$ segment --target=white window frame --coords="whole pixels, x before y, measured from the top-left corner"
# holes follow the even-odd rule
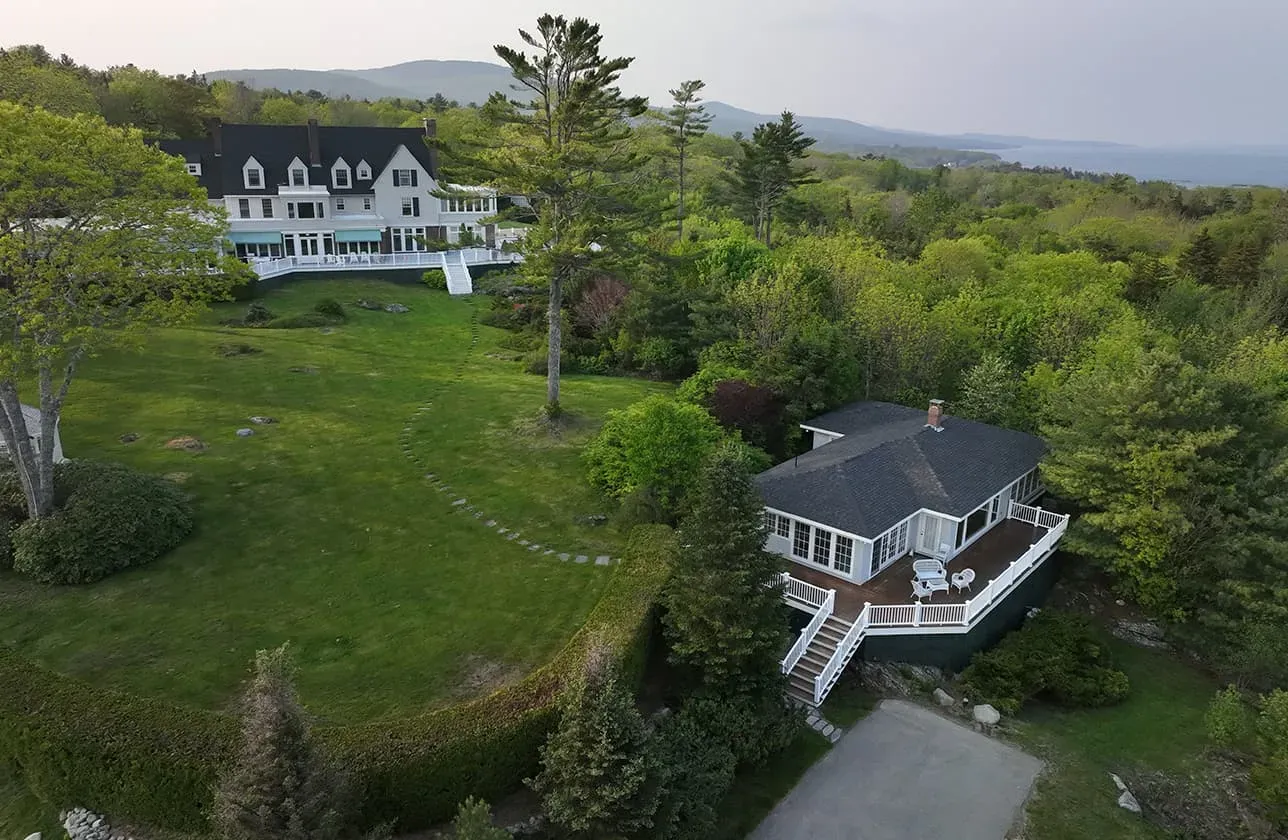
[[[776,518],[774,522],[773,533],[774,535],[785,539],[789,539],[791,534],[791,521],[785,516],[777,514],[773,514]]]
[[[200,176],[202,173],[202,167],[200,163],[192,163],[190,162],[185,164],[187,173],[194,176]]]
[[[412,178],[413,169],[407,169],[394,169],[392,177],[393,186],[398,187],[413,187]]]
[[[833,533],[827,529],[815,528],[812,543],[812,548],[810,558],[813,563],[826,567],[830,566],[833,541]]]
[[[363,197],[363,211],[372,211],[372,199],[369,197]]]
[[[247,163],[243,167],[243,174],[244,184],[247,189],[263,189],[265,185],[265,177],[263,168],[254,157],[248,159]],[[252,182],[252,175],[254,179]]]
[[[263,218],[274,218],[273,203],[272,198],[263,198],[261,201],[261,210]]]
[[[238,198],[238,218],[243,219],[247,219],[251,218],[251,210],[249,198]]]
[[[371,180],[372,176],[370,167],[365,160],[358,162],[357,169],[357,180]]]
[[[808,561],[811,553],[812,545],[812,528],[809,524],[793,519],[793,535],[791,549],[791,556],[798,559]]]
[[[347,189],[352,188],[353,182],[352,171],[345,161],[341,157],[333,166],[332,173],[332,180],[334,188],[341,189]],[[339,180],[341,175],[343,175],[343,183]]]
[[[415,218],[419,216],[419,197],[415,196],[403,196],[401,200],[401,216]]]
[[[836,534],[834,540],[834,549],[833,566],[834,570],[848,576],[853,574],[854,540],[846,535]]]
[[[344,198],[338,197],[336,200],[335,210],[340,211],[344,211],[346,208],[346,202]]]
[[[295,187],[307,186],[309,185],[307,168],[293,166],[290,170],[290,186]],[[297,182],[297,175],[299,176]]]

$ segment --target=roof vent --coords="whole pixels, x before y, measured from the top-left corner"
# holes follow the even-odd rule
[[[941,422],[943,415],[943,409],[944,401],[940,399],[931,399],[928,411],[928,417],[926,426],[937,432],[944,431]]]

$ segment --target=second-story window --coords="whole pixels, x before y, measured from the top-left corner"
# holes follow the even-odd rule
[[[345,199],[341,198],[336,198],[336,211],[344,211],[346,208],[346,204]]]
[[[306,172],[303,168],[293,168],[291,171],[291,185],[298,187],[307,185]]]
[[[261,199],[262,214],[264,218],[273,218],[274,214],[273,207],[273,203],[271,199]]]
[[[417,187],[417,172],[413,169],[395,169],[393,172],[393,185],[396,187]]]
[[[420,216],[419,197],[404,197],[402,200],[402,216]]]
[[[239,217],[244,219],[250,217],[250,204],[249,199],[243,198],[238,200],[238,207]]]
[[[372,208],[372,198],[363,198],[363,211],[370,211]]]

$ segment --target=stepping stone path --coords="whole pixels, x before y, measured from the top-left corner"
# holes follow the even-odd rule
[[[420,415],[431,410],[435,399],[441,390],[464,379],[466,363],[477,347],[480,330],[476,310],[472,309],[470,321],[470,340],[469,351],[455,366],[450,382],[441,383],[415,411],[414,415],[404,424],[399,439],[400,448],[407,458],[423,470],[429,467],[417,453],[413,444],[413,423]],[[503,526],[495,519],[489,518],[483,521],[485,513],[463,496],[457,496],[450,506],[452,510],[460,510],[470,512],[488,529],[526,548],[530,552],[541,552],[543,556],[557,555],[560,561],[566,562],[575,556],[574,562],[581,564],[590,564],[590,555],[559,552],[554,548],[545,548],[526,539],[519,539],[520,533]],[[422,476],[438,493],[449,494],[453,489],[434,472],[424,471]],[[392,309],[374,301],[358,301],[356,305],[363,308],[376,309],[384,308],[388,311],[408,311],[404,308]],[[619,559],[606,555],[594,556],[594,566],[609,566],[617,563]],[[316,368],[291,368],[292,372],[317,373]]]
[[[806,724],[812,729],[824,737],[828,739],[830,743],[834,744],[839,741],[843,734],[843,730],[839,727],[835,726],[828,721],[816,710],[811,709],[807,715],[806,720]]]

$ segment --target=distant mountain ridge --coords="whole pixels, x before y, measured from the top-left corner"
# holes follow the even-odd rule
[[[482,103],[495,91],[513,94],[512,81],[508,68],[490,62],[453,60],[419,60],[379,68],[357,69],[307,70],[280,68],[220,70],[206,72],[207,79],[240,81],[256,89],[317,90],[330,96],[372,99],[391,97],[426,99],[438,94],[463,103]],[[892,147],[911,147],[987,151],[1034,145],[1081,145],[1074,141],[1041,140],[1032,138],[981,134],[944,135],[876,127],[845,119],[797,115],[806,133],[816,139],[819,150],[850,152]],[[776,114],[761,114],[713,100],[706,104],[713,117],[712,129],[720,134],[750,133],[755,125],[778,118]]]

